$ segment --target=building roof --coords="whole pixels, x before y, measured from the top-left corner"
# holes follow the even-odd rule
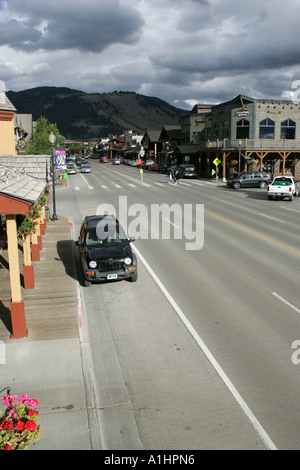
[[[9,111],[16,111],[16,109],[7,97],[4,91],[1,91],[0,94],[0,110]]]
[[[146,134],[151,142],[158,142],[159,140],[160,135],[161,131],[151,130],[147,130],[143,138],[144,138]]]
[[[0,165],[0,194],[27,201],[31,203],[36,203],[40,197],[44,190],[46,185],[46,180],[42,180],[28,175],[24,172],[18,171],[18,170]]]
[[[177,150],[183,155],[185,155],[198,154],[200,150],[200,146],[198,145],[180,145],[175,148],[175,153]]]

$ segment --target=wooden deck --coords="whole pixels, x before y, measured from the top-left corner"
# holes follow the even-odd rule
[[[42,249],[40,253],[40,261],[33,262],[34,267],[35,289],[22,289],[22,297],[24,301],[26,322],[29,340],[57,339],[64,338],[78,337],[78,324],[76,290],[75,279],[77,279],[76,267],[74,259],[74,242],[71,238],[71,233],[68,219],[59,216],[58,222],[47,221],[46,233],[42,237]],[[17,340],[10,339],[11,329],[10,311],[9,306],[11,298],[8,265],[7,250],[3,250],[0,254],[0,340],[6,342]],[[23,252],[20,244],[19,259],[21,284],[23,285]],[[26,338],[21,340],[26,341]]]

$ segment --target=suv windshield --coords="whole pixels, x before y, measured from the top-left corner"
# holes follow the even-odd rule
[[[129,241],[124,231],[114,219],[107,218],[107,220],[103,219],[94,227],[88,228],[85,239],[85,244],[88,246],[98,246],[110,244],[120,244]]]

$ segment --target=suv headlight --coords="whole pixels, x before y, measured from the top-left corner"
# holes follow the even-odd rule
[[[132,262],[131,258],[128,257],[124,259],[124,261],[126,265],[130,265]]]
[[[90,261],[89,263],[89,267],[93,269],[95,269],[97,266],[97,262],[95,261]]]

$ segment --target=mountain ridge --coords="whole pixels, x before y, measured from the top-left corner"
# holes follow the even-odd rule
[[[160,130],[165,125],[179,125],[181,117],[189,113],[189,111],[177,108],[156,97],[150,97],[127,91],[116,91],[109,93],[89,93],[65,87],[53,87],[43,86],[16,92],[10,91],[5,93],[17,110],[17,113],[32,114],[34,122],[41,116],[45,117],[52,123],[56,123],[61,134],[67,139],[78,140],[105,137],[110,134],[119,135],[126,130],[131,130],[138,133],[142,133],[146,130]]]

